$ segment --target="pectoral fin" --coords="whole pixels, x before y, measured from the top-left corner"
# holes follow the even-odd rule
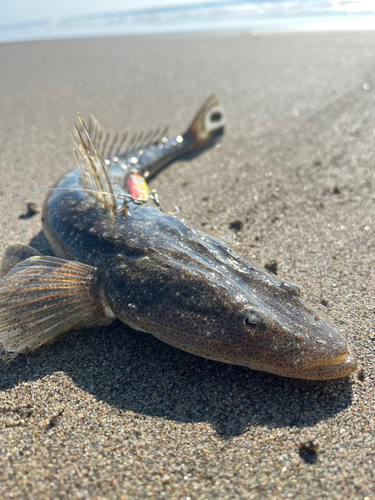
[[[42,256],[34,256],[15,264],[0,282],[0,341],[5,351],[16,353],[30,351],[52,341],[61,334],[73,329],[78,329],[111,323],[116,318],[109,306],[104,294],[104,279],[98,269],[78,262],[68,261],[54,257]]]
[[[24,260],[32,256],[40,256],[42,255],[39,251],[28,245],[20,243],[16,243],[7,247],[0,264],[0,279],[4,277],[15,265]]]

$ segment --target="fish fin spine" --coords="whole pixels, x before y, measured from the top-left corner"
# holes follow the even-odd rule
[[[75,129],[75,134],[73,134],[73,138],[75,145],[74,153],[85,184],[87,188],[93,190],[93,195],[98,203],[105,209],[110,209],[114,214],[117,210],[117,204],[111,183],[100,155],[81,116],[77,114],[84,133],[84,138],[76,124]]]
[[[119,133],[106,132],[95,117],[91,114],[88,129],[88,131],[92,139],[96,146],[98,152],[102,159],[109,160],[114,157],[124,154],[129,154],[129,157],[133,151],[135,155],[141,149],[145,149],[153,144],[160,142],[163,137],[165,137],[170,127],[162,127],[130,133],[129,131],[126,131],[121,134]]]

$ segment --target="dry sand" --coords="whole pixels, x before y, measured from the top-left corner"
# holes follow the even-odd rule
[[[82,498],[265,499],[375,499],[375,334],[374,330],[375,92],[375,32],[321,33],[297,34],[221,34],[3,44],[0,48],[0,159],[2,200],[52,185],[74,165],[70,133],[78,110],[85,116],[93,112],[107,128],[139,130],[169,123],[173,132],[181,132],[205,97],[216,90],[227,109],[228,125],[222,144],[189,161],[178,162],[163,171],[153,182],[165,206],[179,205],[181,215],[194,225],[232,242],[242,255],[258,264],[277,260],[278,276],[300,284],[305,298],[327,313],[352,343],[359,360],[359,371],[345,379],[322,382],[299,381],[209,361],[177,350],[144,333],[136,332],[117,322],[110,326],[67,334],[54,344],[0,367],[0,497],[22,499]],[[40,214],[20,219],[28,201],[43,203],[44,193],[0,207],[0,251],[13,241],[30,242],[41,230]],[[35,245],[43,248],[43,237],[36,237]]]

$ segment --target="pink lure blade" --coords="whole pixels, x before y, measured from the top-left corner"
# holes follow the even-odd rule
[[[142,201],[146,203],[148,201],[150,193],[149,188],[145,179],[143,176],[137,173],[131,173],[127,180],[127,189],[129,194],[134,198],[138,200]]]

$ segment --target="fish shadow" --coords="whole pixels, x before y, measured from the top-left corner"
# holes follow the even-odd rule
[[[75,385],[98,399],[118,409],[180,422],[210,422],[224,440],[240,435],[254,426],[267,426],[272,428],[291,427],[309,427],[342,411],[350,405],[353,397],[350,377],[336,380],[316,382],[286,378],[208,360],[183,352],[160,341],[149,334],[133,330],[116,320],[112,325],[66,334],[54,343],[28,355],[21,355],[7,364],[0,364],[0,390],[6,390],[26,381],[33,381],[63,370],[72,379]]]
[[[30,246],[34,248],[40,252],[44,255],[48,255],[53,256],[55,255],[49,244],[47,239],[46,238],[43,230],[36,235],[32,238],[29,244]]]

